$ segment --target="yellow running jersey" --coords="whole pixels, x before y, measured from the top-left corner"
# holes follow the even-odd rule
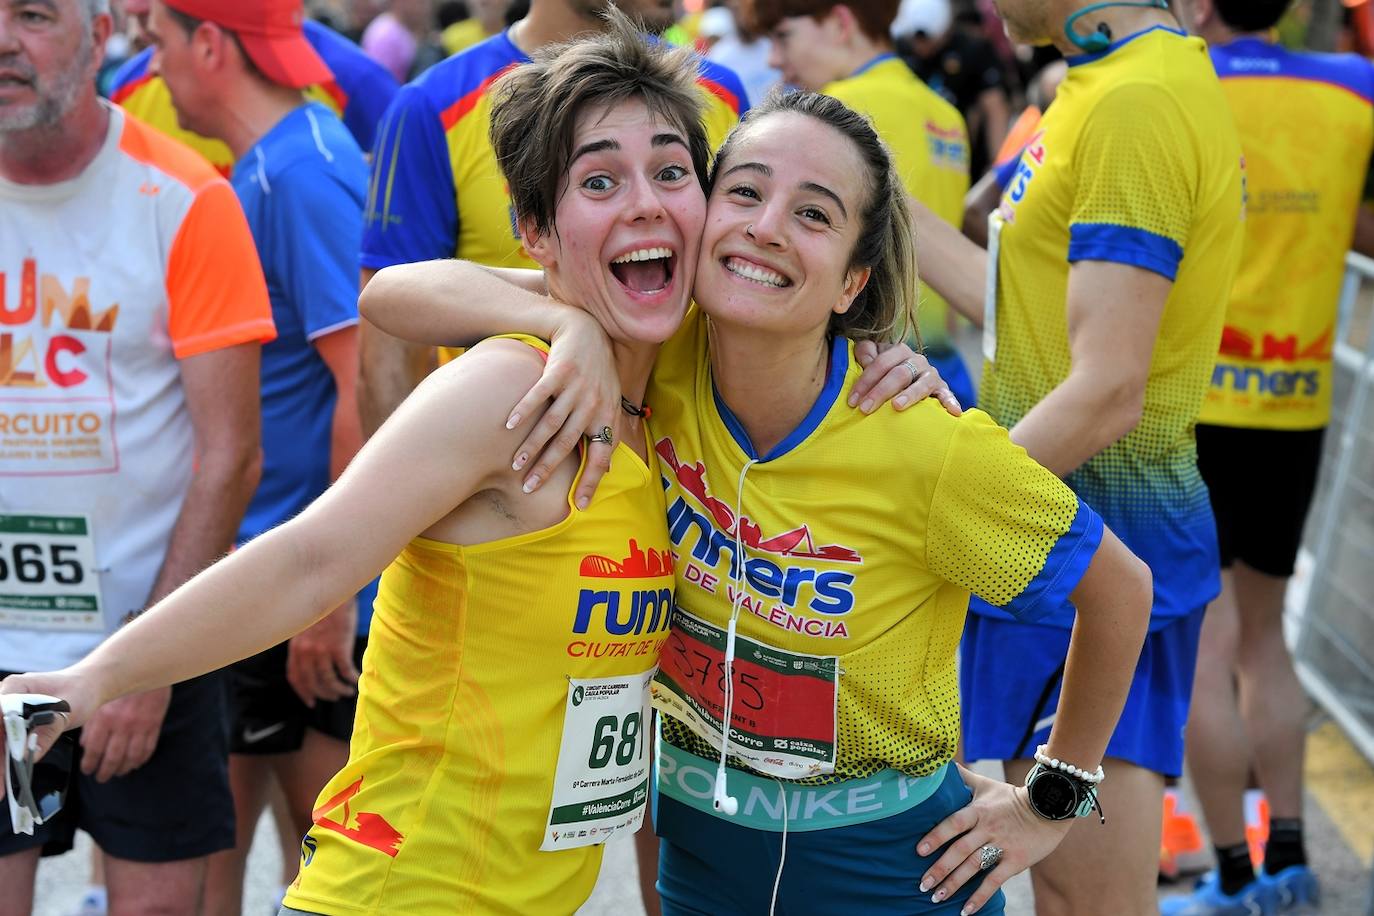
[[[548,529],[472,547],[415,538],[383,575],[362,676],[349,762],[323,789],[303,845],[300,871],[286,898],[287,906],[327,914],[512,914],[568,914],[589,895],[596,880],[606,838],[639,824],[648,790],[648,684],[667,633],[674,585],[656,460],[645,463],[623,443],[587,512],[570,507],[567,518]]]
[[[1071,58],[1068,75],[1025,150],[989,229],[989,300],[984,335],[985,366],[980,404],[1000,423],[1010,428],[1068,377],[1071,365],[1066,304],[1070,265],[1083,260],[1120,263],[1152,271],[1174,281],[1158,331],[1146,388],[1143,416],[1137,428],[1068,475],[1067,482],[1154,572],[1154,626],[1202,607],[1220,590],[1215,528],[1206,488],[1197,470],[1194,425],[1211,377],[1224,310],[1241,252],[1243,200],[1242,154],[1231,114],[1201,40],[1159,26],[1122,40],[1105,52]],[[1069,627],[1074,611],[1067,604],[1045,622]],[[1001,615],[975,600],[973,612]]]
[[[766,775],[831,782],[893,769],[915,777],[933,773],[950,760],[959,740],[959,705],[955,659],[971,591],[1027,621],[1057,607],[1078,584],[1103,534],[1101,520],[979,410],[954,419],[932,400],[900,413],[887,407],[868,417],[846,405],[844,395],[861,370],[846,339],[834,339],[825,387],[803,423],[767,455],[759,456],[712,384],[707,351],[708,322],[693,316],[660,354],[650,390],[657,450],[668,503],[668,530],[678,575],[677,608],[653,693],[667,741],[709,759],[715,754],[704,735],[718,734],[723,709],[722,634],[740,595],[731,739],[740,764]]]
[[[928,87],[898,58],[891,54],[882,54],[847,78],[828,84],[822,91],[868,117],[888,148],[907,191],[952,226],[961,227],[965,197],[970,185],[970,148],[965,120],[956,108]],[[951,346],[947,326],[948,306],[944,299],[923,283],[920,288],[920,329],[925,344],[933,350],[948,350]]]
[[[1219,355],[1199,421],[1237,427],[1295,430],[1323,428],[1329,421],[1338,296],[1374,138],[1374,63],[1359,56],[1295,52],[1259,39],[1243,39],[1212,49],[1212,58],[1227,99],[1235,113],[1246,160],[1248,201],[1243,262],[1230,296]]]

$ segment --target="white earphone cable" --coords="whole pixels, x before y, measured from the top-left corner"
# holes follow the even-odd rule
[[[729,748],[734,696],[733,677],[737,622],[744,596],[745,550],[742,535],[742,509],[743,487],[749,469],[758,462],[751,458],[744,465],[738,478],[734,520],[735,529],[734,590],[731,615],[727,631],[724,658],[724,712],[722,720],[722,739],[713,804],[715,808],[732,817],[738,808],[738,802],[727,794],[726,760]]]
[[[783,816],[783,826],[781,842],[780,859],[775,877],[769,911],[769,916],[774,916],[786,857],[789,820],[788,798],[785,784],[775,777],[779,785]]]

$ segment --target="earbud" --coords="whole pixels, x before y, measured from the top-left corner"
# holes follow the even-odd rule
[[[1100,23],[1096,31],[1087,35],[1079,34],[1074,28],[1075,23],[1084,16],[1107,7],[1137,7],[1169,9],[1168,0],[1117,0],[1117,2],[1104,2],[1092,4],[1077,11],[1066,19],[1064,28],[1066,36],[1075,45],[1088,53],[1099,53],[1110,48],[1113,36],[1109,27],[1104,23]]]
[[[733,706],[733,665],[735,658],[736,630],[736,616],[739,608],[737,606],[728,625],[723,666],[725,679],[724,730],[720,757],[714,786],[713,805],[715,809],[731,817],[735,816],[738,810],[738,799],[727,794],[726,759],[729,741],[729,724],[732,720]]]
[[[714,791],[713,804],[715,809],[730,817],[734,817],[738,812],[738,798],[726,794],[726,775],[722,768],[717,774]]]

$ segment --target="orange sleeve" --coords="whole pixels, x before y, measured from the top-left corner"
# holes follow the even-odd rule
[[[168,262],[166,284],[169,306],[169,329],[175,355],[179,359],[242,343],[271,341],[276,335],[265,280],[249,226],[231,186],[219,179],[200,188],[173,241]]]
[[[1024,109],[1008,132],[994,160],[994,164],[1002,165],[1016,158],[1030,142],[1032,136],[1039,127],[1042,117],[1042,112],[1038,107],[1031,105]]]

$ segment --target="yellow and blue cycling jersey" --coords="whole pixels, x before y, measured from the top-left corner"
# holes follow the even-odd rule
[[[568,516],[549,528],[470,547],[416,537],[384,573],[362,676],[348,764],[324,786],[302,846],[300,870],[284,901],[290,907],[315,913],[422,916],[567,914],[578,907],[595,885],[606,839],[635,829],[642,819],[649,789],[648,684],[664,641],[672,603],[672,561],[664,524],[663,494],[652,450],[647,463],[622,443],[588,510],[578,511],[568,498]]]
[[[1374,63],[1360,56],[1296,52],[1259,39],[1242,39],[1212,49],[1212,60],[1236,119],[1246,159],[1248,199],[1243,262],[1230,296],[1219,355],[1199,421],[1227,426],[1289,430],[1317,429],[1329,423],[1338,295],[1374,137]]]
[[[829,784],[879,775],[897,808],[883,807],[881,790],[847,815],[846,823],[885,816],[924,797],[910,794],[911,781],[937,773],[953,757],[960,732],[955,659],[971,591],[1021,619],[1034,620],[1059,608],[1083,575],[1104,532],[1099,517],[980,411],[954,419],[932,401],[900,413],[887,409],[867,417],[847,406],[843,395],[859,374],[851,342],[837,337],[831,344],[828,375],[815,405],[794,432],[763,456],[713,387],[708,357],[708,323],[697,315],[661,351],[649,393],[677,575],[677,609],[653,691],[669,743],[710,759],[712,729],[718,738],[722,716],[721,638],[737,599],[740,604],[731,726],[732,755],[752,772]],[[682,788],[661,780],[660,790],[688,803],[701,802],[696,781]],[[789,829],[834,826],[809,808]],[[740,818],[757,816],[755,793],[742,793]],[[777,790],[758,795],[772,805]]]
[[[1079,261],[1104,261],[1139,267],[1174,281],[1158,331],[1145,393],[1143,417],[1135,429],[1069,475],[1066,481],[1154,572],[1154,626],[1204,606],[1219,590],[1216,536],[1207,491],[1197,470],[1194,425],[1212,373],[1224,310],[1241,252],[1243,204],[1242,154],[1232,117],[1202,41],[1162,27],[1129,36],[1104,52],[1071,59],[1068,75],[1025,152],[993,220],[989,250],[990,290],[985,336],[986,364],[980,402],[998,422],[1011,427],[1068,377],[1071,364],[1066,308],[1069,267]],[[1074,611],[1066,605],[1044,619],[1049,624],[1071,626]],[[974,612],[1006,616],[975,601]]]
[[[378,123],[397,90],[397,83],[386,70],[362,52],[354,43],[317,22],[308,19],[303,25],[304,34],[335,76],[332,81],[306,88],[306,97],[329,108],[340,118],[364,153],[372,148]],[[129,60],[113,76],[110,98],[135,117],[196,150],[228,177],[235,161],[229,149],[222,141],[200,136],[179,126],[169,90],[161,77],[149,71],[153,50],[150,46]]]
[[[965,196],[969,188],[970,148],[965,120],[956,108],[927,86],[894,53],[880,55],[846,78],[826,85],[822,91],[868,117],[888,148],[906,190],[950,225],[958,227],[962,222]],[[952,350],[947,327],[948,304],[924,283],[920,287],[920,330],[926,346],[935,353]]]
[[[401,89],[387,113],[376,142],[361,261],[363,268],[378,269],[400,263],[456,257],[491,266],[537,268],[524,252],[517,231],[507,188],[489,140],[491,85],[509,68],[529,60],[504,32],[447,59]],[[698,83],[707,101],[705,118],[708,139],[714,149],[748,106],[743,89],[734,73],[702,59]]]

